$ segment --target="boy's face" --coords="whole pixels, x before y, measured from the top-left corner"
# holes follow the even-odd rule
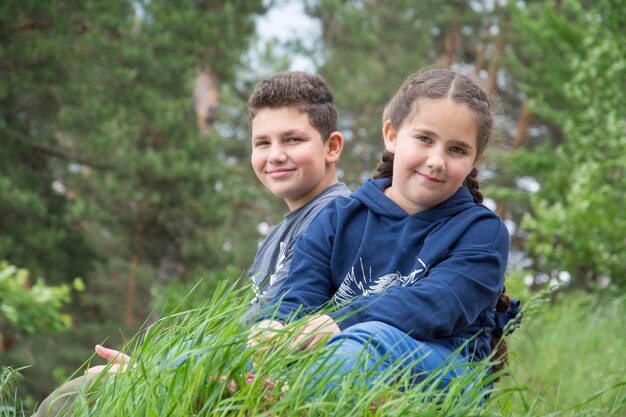
[[[252,138],[252,147],[251,162],[256,175],[268,190],[285,200],[291,211],[303,206],[336,181],[334,170],[330,169],[329,142],[324,143],[320,133],[310,123],[307,115],[293,108],[264,109],[260,110],[251,122]]]

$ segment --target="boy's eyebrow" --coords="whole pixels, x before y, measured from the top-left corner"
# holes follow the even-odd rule
[[[281,137],[282,136],[303,135],[307,134],[303,131],[299,129],[291,129],[280,133]]]
[[[306,132],[300,129],[297,129],[293,128],[295,129],[291,129],[284,131],[280,132],[279,135],[281,137],[285,137],[297,135],[298,136],[306,136],[307,134]],[[252,137],[252,140],[256,140],[265,139],[269,137],[271,135],[263,134],[259,134]]]

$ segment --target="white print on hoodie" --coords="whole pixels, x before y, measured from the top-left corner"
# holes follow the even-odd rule
[[[399,271],[387,274],[377,278],[372,278],[370,269],[369,274],[369,278],[366,274],[362,259],[361,257],[360,261],[362,278],[357,278],[354,267],[351,270],[346,276],[333,298],[333,303],[340,304],[361,295],[366,296],[384,293],[391,288],[399,286],[409,286],[413,284],[425,275],[428,271],[428,267],[419,257],[417,260],[422,266],[422,268],[416,269],[406,276],[403,276]]]

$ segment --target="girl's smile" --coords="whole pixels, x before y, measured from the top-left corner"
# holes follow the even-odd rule
[[[426,182],[441,183],[445,182],[444,180],[436,178],[436,177],[421,173],[418,171],[416,171],[418,174],[424,178]]]

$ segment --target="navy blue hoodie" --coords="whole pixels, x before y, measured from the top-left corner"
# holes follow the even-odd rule
[[[469,345],[478,360],[490,354],[490,338],[494,323],[494,309],[503,285],[509,249],[509,236],[506,227],[496,214],[484,206],[475,203],[468,189],[462,187],[446,201],[430,209],[409,215],[383,192],[391,184],[389,179],[367,181],[349,197],[336,199],[321,212],[296,244],[288,277],[275,302],[281,302],[275,315],[279,320],[286,321],[314,312],[331,302],[337,307],[330,315],[342,329],[361,322],[380,321],[393,326],[419,340],[425,341],[450,338],[468,338],[478,335]]]

